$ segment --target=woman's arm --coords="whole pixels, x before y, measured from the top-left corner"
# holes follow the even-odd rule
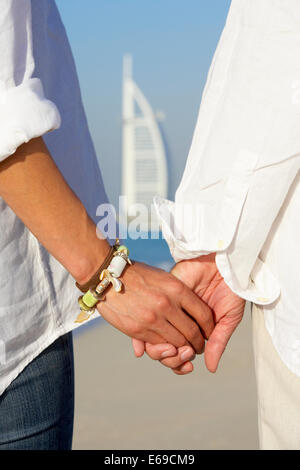
[[[88,216],[83,205],[66,183],[52,159],[40,136],[59,127],[60,119],[59,113],[54,103],[46,99],[40,79],[33,77],[35,66],[31,26],[31,0],[2,0],[0,15],[0,194],[11,208],[47,249],[72,275],[79,283],[83,283],[90,278],[105,258],[109,248],[108,243],[98,238],[95,225]],[[127,334],[153,343],[160,342],[163,338],[175,345],[183,345],[188,339],[198,352],[203,346],[203,338],[197,324],[183,312],[183,308],[194,317],[203,327],[205,334],[209,334],[212,321],[211,313],[183,284],[164,272],[137,263],[124,273],[125,290],[121,296],[111,290],[106,297],[106,301],[101,303],[101,314],[116,327]]]
[[[67,184],[52,159],[41,137],[32,140],[20,146],[15,153],[0,163],[0,195],[17,215],[44,246],[72,275],[80,283],[84,283],[94,274],[105,258],[109,250],[108,242],[97,237],[96,226],[89,217],[83,205]],[[128,335],[154,343],[160,342],[164,339],[178,347],[190,342],[198,353],[203,350],[203,339],[197,322],[201,326],[206,336],[212,331],[213,325],[212,315],[209,308],[179,280],[165,272],[136,262],[132,267],[128,268],[124,275],[125,291],[121,295],[112,290],[107,294],[105,302],[100,302],[101,315],[114,326]],[[196,321],[192,320],[185,312],[189,313]]]
[[[109,245],[107,241],[97,237],[95,225],[88,215],[83,205],[67,184],[50,155],[41,137],[20,146],[15,153],[0,163],[0,194],[17,215],[46,248],[71,274],[80,284],[88,280],[101,264],[109,250]]]

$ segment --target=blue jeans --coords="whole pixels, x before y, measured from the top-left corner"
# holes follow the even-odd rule
[[[72,334],[69,333],[59,338],[30,363],[17,377],[0,397],[0,450],[70,450],[72,445],[73,422],[74,412],[74,372]]]

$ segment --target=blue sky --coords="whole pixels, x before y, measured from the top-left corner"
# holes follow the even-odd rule
[[[224,25],[231,0],[55,0],[59,9],[69,37],[77,68],[84,102],[90,128],[109,196],[112,202],[116,203],[120,188],[121,162],[121,105],[122,59],[124,53],[132,52],[134,63],[133,71],[135,79],[155,110],[163,110],[166,116],[164,127],[170,150],[170,196],[173,197],[184,167],[192,137],[203,88],[210,63]]]

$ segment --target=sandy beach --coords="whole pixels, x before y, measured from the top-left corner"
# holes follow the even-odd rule
[[[258,449],[256,413],[256,392],[252,352],[250,311],[247,310],[243,321],[232,338],[216,374],[207,373],[201,356],[195,362],[195,371],[186,377],[179,377],[164,367],[146,357],[139,359],[134,358],[129,339],[101,320],[95,320],[93,325],[74,336],[76,389],[75,422],[73,449]]]

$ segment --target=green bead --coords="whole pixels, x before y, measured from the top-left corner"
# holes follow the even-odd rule
[[[129,249],[124,245],[120,245],[117,250],[119,252],[125,252],[128,257],[129,255]]]
[[[99,300],[100,299],[95,298],[95,297],[91,291],[89,289],[84,295],[82,299],[85,304],[86,305],[91,308],[95,306]]]
[[[81,310],[85,311],[87,312],[93,310],[85,304],[82,299],[84,297],[82,296],[78,298],[78,302]]]

